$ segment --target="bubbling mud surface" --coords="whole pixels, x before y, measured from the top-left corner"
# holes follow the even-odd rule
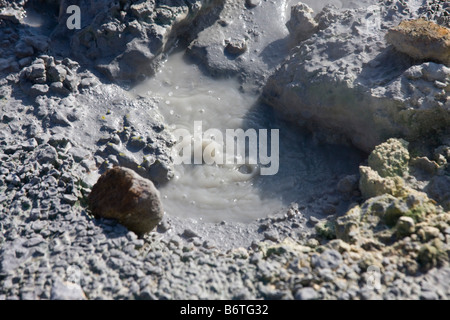
[[[175,166],[175,178],[165,186],[160,189],[166,214],[197,219],[208,222],[231,221],[248,222],[278,211],[294,202],[301,203],[312,202],[314,198],[323,195],[324,190],[336,188],[330,184],[330,178],[355,173],[362,158],[360,153],[350,148],[315,144],[309,135],[277,119],[269,108],[258,103],[256,96],[239,91],[239,83],[234,79],[213,79],[203,74],[196,65],[185,62],[182,52],[171,55],[158,73],[152,78],[140,84],[132,90],[134,94],[157,100],[161,112],[172,131],[182,128],[192,133],[195,121],[202,121],[203,131],[213,128],[223,131],[227,129],[279,129],[279,172],[275,175],[259,175],[259,167],[251,165],[206,165],[184,164]],[[270,136],[266,142],[270,143]]]

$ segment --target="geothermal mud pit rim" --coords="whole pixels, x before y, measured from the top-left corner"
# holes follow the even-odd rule
[[[301,230],[319,223],[324,234],[331,233],[330,225],[323,226],[313,217],[307,218],[308,208],[293,208],[271,217],[258,220],[248,225],[236,223],[209,224],[170,217],[159,225],[157,231],[140,239],[113,221],[91,219],[76,203],[78,197],[89,194],[88,186],[81,178],[89,168],[97,168],[103,158],[86,159],[82,149],[84,139],[94,146],[96,142],[130,141],[134,130],[123,130],[119,136],[68,137],[78,120],[88,117],[80,107],[85,103],[99,107],[88,126],[99,121],[106,131],[121,129],[107,115],[108,106],[98,103],[108,97],[108,103],[116,99],[117,113],[123,121],[128,107],[139,108],[142,101],[129,101],[123,98],[121,89],[113,85],[96,85],[94,75],[77,67],[73,60],[53,60],[48,56],[21,60],[14,56],[0,62],[0,66],[13,74],[1,80],[1,88],[3,110],[1,138],[0,186],[6,193],[0,196],[2,232],[0,236],[1,248],[1,298],[110,298],[165,299],[198,298],[222,298],[315,299],[320,298],[363,299],[380,297],[387,298],[448,299],[448,268],[432,269],[429,273],[410,276],[404,273],[414,271],[416,261],[408,260],[409,265],[399,265],[396,255],[386,258],[338,240],[330,241],[324,246]],[[37,98],[35,107],[21,102],[27,98],[15,90],[19,84],[34,81],[45,82],[40,75],[52,62],[77,75],[60,86],[50,87],[64,95],[70,88],[84,93],[77,96],[81,100]],[[380,292],[366,287],[367,264],[381,262],[383,275]],[[155,119],[151,126],[156,131],[150,136],[155,142],[151,148],[164,150],[165,135],[157,130],[160,124],[157,114],[149,111]],[[424,245],[420,258],[432,265],[439,241]],[[134,160],[121,150],[110,146],[111,160],[135,165]],[[20,44],[20,55],[45,47],[45,41]],[[0,36],[13,43],[23,30],[14,25]],[[354,176],[340,183],[340,190],[354,191]],[[400,243],[414,252],[418,244],[416,240],[404,238]],[[14,73],[34,62],[38,64],[20,79]],[[36,83],[30,94],[44,93],[47,83]],[[440,229],[427,228],[424,237],[440,236]],[[433,162],[423,158],[421,164],[433,171]],[[68,274],[77,268],[82,276],[78,279]],[[165,159],[159,158],[160,168],[164,172]],[[286,236],[296,241],[282,241]],[[422,182],[412,180],[419,188]],[[36,200],[40,207],[33,207]],[[74,282],[68,286],[65,281]]]

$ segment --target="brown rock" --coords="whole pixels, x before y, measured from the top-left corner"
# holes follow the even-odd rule
[[[390,29],[386,35],[387,42],[391,44],[399,51],[409,55],[410,56],[415,59],[424,60],[434,60],[450,66],[450,29],[439,25],[433,22],[422,19],[416,19],[418,20],[403,21],[396,27]]]
[[[244,53],[247,49],[247,44],[245,40],[241,40],[234,39],[230,40],[227,40],[225,41],[226,45],[226,49],[225,47],[226,52],[232,55],[240,55]]]
[[[99,217],[115,219],[132,231],[139,235],[149,232],[162,220],[163,212],[159,192],[150,180],[143,178],[132,170],[120,167],[114,167],[103,174],[94,186],[89,196],[88,201],[91,210],[95,217]]]

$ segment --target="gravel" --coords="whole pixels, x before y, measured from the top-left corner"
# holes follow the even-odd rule
[[[319,256],[314,256],[312,260],[312,263],[313,267],[322,269],[326,268],[333,269],[337,269],[342,263],[342,257],[340,253],[338,251],[334,250],[326,250]]]

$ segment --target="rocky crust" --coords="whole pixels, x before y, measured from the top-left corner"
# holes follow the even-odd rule
[[[316,227],[320,235],[333,239],[339,239],[353,246],[363,249],[364,254],[370,252],[371,259],[377,254],[386,258],[394,258],[399,268],[408,274],[415,275],[419,272],[428,270],[434,267],[446,265],[449,259],[450,248],[448,244],[449,238],[450,212],[447,200],[436,198],[431,190],[433,180],[438,181],[446,191],[450,188],[448,177],[450,172],[446,155],[447,145],[435,149],[434,159],[441,159],[440,164],[425,157],[418,157],[410,160],[410,154],[404,141],[391,139],[376,147],[369,157],[369,166],[361,166],[360,190],[366,200],[350,209],[345,215],[329,219],[319,223]],[[418,158],[436,166],[433,172],[419,165]],[[383,264],[377,264],[377,258],[370,263],[383,269]],[[426,178],[429,183],[420,183]]]
[[[59,48],[62,55],[71,55],[87,65],[91,65],[104,74],[110,79],[125,84],[133,83],[137,80],[142,80],[147,76],[154,74],[163,54],[169,52],[176,41],[179,34],[184,33],[197,17],[201,15],[210,8],[218,5],[223,0],[153,1],[110,1],[104,0],[93,3],[80,2],[80,9],[83,14],[83,24],[81,30],[74,32],[66,27],[67,18],[66,9],[71,3],[65,1],[61,1],[57,26],[52,35],[54,48]],[[70,53],[66,49],[70,47]]]
[[[394,4],[390,1],[385,1],[376,6],[354,10],[338,11],[330,7],[326,8],[315,16],[319,31],[306,40],[297,44],[286,61],[269,79],[264,90],[264,100],[286,118],[310,129],[329,141],[349,142],[361,149],[369,152],[377,145],[394,136],[414,140],[428,137],[434,140],[450,127],[450,108],[449,91],[450,69],[444,65],[431,62],[414,60],[407,55],[397,51],[385,41],[385,35],[389,29],[398,25],[401,21],[415,18],[417,13],[407,2],[399,1]],[[445,33],[440,32],[433,35],[444,42]],[[437,27],[441,30],[449,31],[444,27]]]
[[[198,34],[189,45],[187,55],[199,62],[206,71],[213,76],[218,77],[237,76],[243,84],[243,90],[258,91],[265,82],[276,66],[284,60],[287,47],[287,37],[288,33],[285,27],[285,12],[288,6],[289,0],[275,1],[253,1],[251,5],[246,1],[225,0],[222,7],[217,7],[212,13],[215,17],[214,21],[206,20],[211,16],[201,19],[197,30],[195,24],[191,33]],[[272,15],[278,15],[280,19],[274,19]]]

